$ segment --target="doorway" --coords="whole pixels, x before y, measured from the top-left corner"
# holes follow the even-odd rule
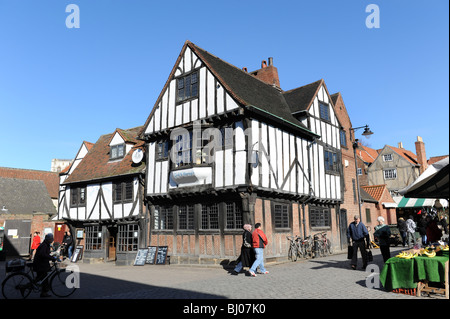
[[[108,241],[107,260],[110,261],[115,261],[116,259],[117,236],[117,226],[111,226],[109,227],[108,228]]]

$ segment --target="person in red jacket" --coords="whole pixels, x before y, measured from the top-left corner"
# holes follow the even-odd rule
[[[256,222],[254,231],[252,234],[252,245],[255,251],[256,259],[250,269],[249,272],[252,277],[256,277],[256,270],[258,266],[261,273],[264,274],[270,274],[264,267],[264,249],[268,242],[267,238],[261,228],[261,224]]]
[[[39,232],[35,231],[34,234],[33,240],[31,246],[31,260],[33,260],[36,252],[36,250],[39,246],[41,242],[41,239],[39,235]]]

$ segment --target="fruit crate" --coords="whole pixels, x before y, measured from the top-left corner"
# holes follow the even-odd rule
[[[417,290],[416,288],[408,289],[400,288],[396,288],[398,289],[394,289],[392,292],[400,294],[404,294],[413,296],[417,296]]]

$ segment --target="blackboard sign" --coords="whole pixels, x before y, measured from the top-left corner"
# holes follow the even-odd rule
[[[149,264],[154,264],[155,262],[156,255],[157,251],[157,246],[149,246],[148,249],[148,254],[146,259],[146,263]]]
[[[162,265],[164,265],[166,262],[167,254],[168,250],[168,246],[158,246],[158,247],[155,264]]]
[[[142,249],[139,249],[136,256],[135,260],[134,265],[142,266],[145,264],[148,253],[148,249],[146,248]]]
[[[85,246],[79,245],[77,247],[76,245],[75,251],[73,253],[71,260],[71,262],[76,262],[82,258],[83,248]]]

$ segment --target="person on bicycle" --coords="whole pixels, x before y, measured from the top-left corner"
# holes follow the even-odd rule
[[[37,274],[36,280],[38,281],[45,277],[51,268],[49,261],[55,261],[59,259],[50,255],[51,250],[50,247],[54,240],[54,237],[52,233],[48,233],[45,237],[44,241],[40,244],[36,251],[33,263],[34,272],[35,270]],[[49,285],[47,280],[42,283],[42,288],[41,292],[40,297],[48,297],[51,295],[48,293],[49,289]]]

